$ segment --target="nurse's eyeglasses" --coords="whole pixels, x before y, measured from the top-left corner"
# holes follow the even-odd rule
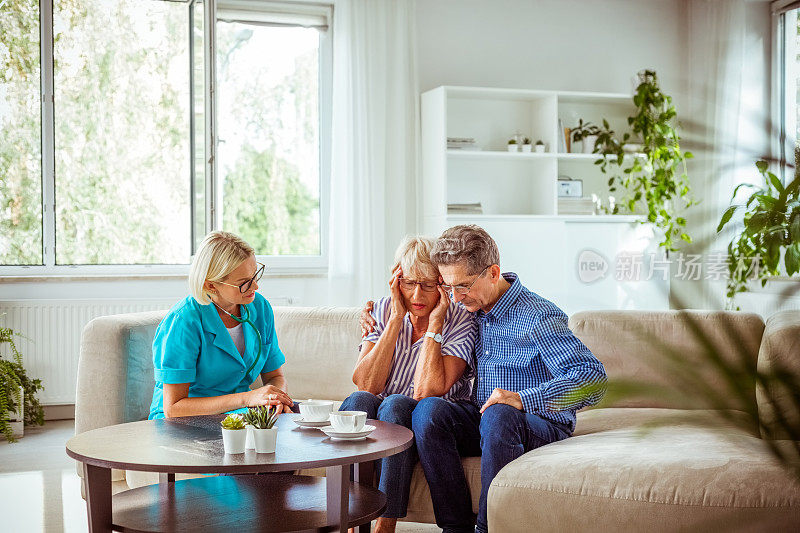
[[[247,292],[251,287],[253,283],[259,281],[263,275],[265,269],[265,265],[260,263],[256,264],[261,266],[254,275],[253,277],[246,281],[241,284],[237,285],[219,281],[218,283],[234,287],[238,287],[239,291],[243,294]]]

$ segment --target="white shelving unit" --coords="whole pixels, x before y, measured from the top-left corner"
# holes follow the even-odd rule
[[[419,202],[424,234],[436,235],[452,225],[474,223],[486,228],[499,244],[504,268],[518,272],[529,288],[553,300],[569,313],[583,309],[604,309],[668,308],[669,280],[658,283],[644,282],[627,286],[614,279],[615,257],[622,253],[649,256],[657,251],[652,228],[639,223],[642,217],[609,215],[558,215],[557,183],[559,176],[582,179],[585,198],[596,192],[603,199],[609,195],[606,177],[594,163],[599,158],[596,154],[558,153],[559,118],[565,127],[574,127],[580,118],[598,125],[606,118],[614,131],[626,131],[628,118],[634,110],[631,95],[617,94],[442,86],[422,94],[421,106],[422,179]],[[608,259],[610,271],[608,277],[587,285],[577,279],[577,259],[581,251],[590,248]],[[546,153],[507,152],[507,141],[517,133],[545,143]],[[470,137],[476,140],[480,151],[447,149],[447,137]],[[481,203],[482,214],[448,214],[447,203],[469,204]]]

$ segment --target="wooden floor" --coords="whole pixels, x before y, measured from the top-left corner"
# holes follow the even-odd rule
[[[74,435],[74,420],[69,420],[47,421],[43,428],[27,429],[24,437],[12,445],[0,440],[0,517],[3,517],[2,531],[25,533],[30,532],[87,532],[87,524],[85,503],[80,494],[80,482],[75,469],[75,463],[64,453],[65,442]],[[400,522],[396,531],[402,533],[431,533],[439,530],[435,525]]]

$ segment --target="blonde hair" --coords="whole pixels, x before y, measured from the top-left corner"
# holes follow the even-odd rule
[[[204,288],[205,281],[215,282],[224,280],[229,274],[255,253],[253,248],[242,239],[233,233],[221,231],[213,231],[206,236],[198,249],[191,266],[189,276],[189,285],[191,294],[200,305],[207,305],[212,302]]]
[[[398,267],[402,268],[404,276],[411,278],[433,279],[438,281],[439,273],[438,269],[431,259],[430,255],[434,244],[434,240],[426,237],[416,236],[417,237],[407,236],[403,240],[395,252],[395,261],[390,272],[394,272]]]

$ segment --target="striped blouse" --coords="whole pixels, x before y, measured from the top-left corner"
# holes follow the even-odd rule
[[[442,355],[453,356],[464,360],[467,364],[463,375],[442,398],[449,400],[470,400],[472,381],[474,374],[473,355],[477,334],[477,326],[472,314],[462,307],[451,302],[446,315],[442,333],[443,339],[441,351]],[[414,389],[413,378],[419,352],[425,338],[424,336],[416,342],[412,343],[413,329],[408,312],[404,318],[395,348],[391,370],[385,388],[378,396],[384,398],[392,394],[400,394],[412,397]],[[391,297],[386,297],[376,302],[371,313],[376,322],[375,329],[362,340],[376,343],[386,327],[391,311]]]

